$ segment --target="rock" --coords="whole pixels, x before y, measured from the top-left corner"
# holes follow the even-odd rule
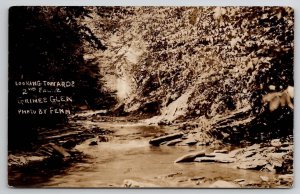
[[[245,179],[235,179],[234,182],[239,183],[241,182],[245,182]]]
[[[201,141],[200,143],[199,141],[197,145],[200,146],[204,146],[210,144],[204,141]]]
[[[44,162],[49,157],[43,156],[31,155],[17,156],[10,154],[8,157],[8,166],[11,167],[11,166],[16,167],[22,167],[30,165],[35,165]],[[36,154],[34,153],[29,153],[32,154]]]
[[[214,153],[220,153],[227,154],[228,152],[228,150],[223,150],[225,149],[221,150],[214,150],[213,154]]]
[[[184,143],[190,146],[193,145],[197,144],[198,141],[196,139],[192,138],[190,139],[188,139],[184,141]]]
[[[91,146],[98,145],[97,141],[92,141],[88,144]]]
[[[12,154],[11,153],[8,157],[8,166],[15,166],[19,167],[23,166],[27,164],[27,161],[25,157],[23,156],[16,156]]]
[[[161,125],[171,125],[172,123],[172,122],[164,119],[157,122],[159,123],[156,124]]]
[[[273,139],[270,143],[272,146],[277,147],[281,147],[282,144],[281,143],[280,139]]]
[[[18,159],[20,159],[20,163],[23,164],[27,164],[27,162],[28,162],[24,156],[22,156]]]
[[[189,179],[192,181],[197,181],[205,179],[205,177],[203,176],[199,177],[195,177]]]
[[[189,138],[190,137],[186,134],[185,134],[180,138],[184,140],[185,140]]]
[[[293,173],[293,152],[290,152],[286,153],[283,157],[283,159],[282,166],[278,167],[276,167],[276,172],[278,173],[285,174],[289,174]]]
[[[42,156],[29,156],[27,158],[26,156],[26,160],[29,162],[27,163],[37,163],[45,161],[46,157]]]
[[[245,149],[250,151],[253,150],[258,150],[260,148],[260,144],[253,144],[253,145]]]
[[[276,173],[276,170],[273,168],[275,167],[269,164],[265,165],[261,170],[261,171],[266,172]]]
[[[206,157],[213,157],[211,158],[216,157],[216,154],[214,153],[208,153],[210,154],[205,154]]]
[[[51,157],[55,155],[57,155],[63,158],[64,159],[68,159],[71,155],[68,153],[66,149],[53,143],[50,143],[42,146],[42,150]]]
[[[288,185],[286,186],[292,187],[293,185],[294,180],[293,178],[293,174],[287,174],[283,175],[279,175],[278,177],[280,186],[281,185]]]
[[[178,145],[182,146],[186,146],[186,145],[190,146],[194,145],[198,143],[198,140],[196,140],[195,135],[194,136],[192,132],[191,132],[187,135],[185,135],[182,137],[183,141],[179,144]]]
[[[173,146],[177,144],[178,143],[182,142],[182,140],[180,139],[175,139],[173,140],[172,140],[166,143],[165,145],[169,146]]]
[[[265,160],[252,160],[250,161],[242,162],[237,165],[236,167],[240,169],[248,169],[259,170],[263,168],[264,166],[268,164],[269,163]]]
[[[182,133],[173,133],[175,134],[171,134],[155,138],[150,140],[149,142],[151,145],[158,146],[163,142],[169,141],[180,138],[185,134]]]
[[[281,146],[282,147],[287,147],[293,145],[289,142],[283,142]]]
[[[278,151],[280,152],[284,152],[293,151],[293,146],[291,145],[284,147],[279,147]]]
[[[265,176],[260,176],[260,179],[265,182],[268,182],[269,181],[269,177]]]
[[[293,174],[287,174],[283,175],[279,175],[278,178],[280,180],[282,180],[292,182],[293,180]]]
[[[254,156],[257,152],[257,150],[248,150],[250,151],[247,151],[241,155],[243,156],[241,157],[245,158]]]
[[[106,136],[100,135],[98,137],[99,142],[108,142],[109,140],[110,139]]]
[[[62,146],[67,149],[70,149],[76,146],[77,142],[75,140],[69,139],[71,140],[68,140],[62,143]]]
[[[132,188],[137,188],[144,187],[151,188],[155,187],[159,187],[161,186],[151,183],[140,182],[132,180],[128,179],[130,180],[124,180],[123,183],[123,187]]]
[[[205,152],[203,151],[198,151],[200,152],[196,152],[190,153],[179,158],[175,160],[175,163],[188,162],[193,162],[196,157],[205,156]]]
[[[284,160],[283,161],[283,156],[287,153],[268,153],[267,156],[269,163],[273,165],[273,166],[280,167],[281,167]]]
[[[235,157],[242,152],[242,149],[237,149],[230,151],[228,154],[229,157],[234,158]]]
[[[182,173],[180,172],[176,172],[178,173],[173,173],[166,176],[167,177],[173,177],[178,175],[182,175]]]
[[[213,183],[208,187],[212,188],[240,188],[240,187],[239,185],[234,183],[221,180],[219,180]]]
[[[234,158],[230,158],[227,154],[217,154],[219,155],[215,155],[215,157],[198,157],[193,161],[198,162],[209,162],[224,163],[232,163],[236,161]]]
[[[194,162],[216,162],[215,158],[213,157],[198,157],[194,159]]]

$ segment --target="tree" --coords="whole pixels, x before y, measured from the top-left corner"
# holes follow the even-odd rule
[[[14,81],[42,80],[55,81],[76,80],[76,89],[65,91],[67,95],[73,95],[73,103],[71,108],[76,112],[76,107],[86,103],[90,108],[98,108],[103,105],[99,98],[104,99],[106,95],[102,90],[100,81],[100,74],[98,64],[91,60],[84,59],[85,49],[105,50],[106,46],[95,36],[91,30],[81,23],[82,18],[89,17],[90,9],[83,7],[11,7],[9,13],[9,127],[9,147],[19,147],[30,146],[30,142],[37,138],[36,128],[43,126],[51,127],[51,125],[63,122],[67,119],[65,115],[54,116],[44,115],[17,115],[18,106],[16,102],[19,95],[19,89],[14,86]],[[36,93],[28,97],[37,97]]]

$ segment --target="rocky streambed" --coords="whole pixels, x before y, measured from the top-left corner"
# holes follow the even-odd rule
[[[101,117],[97,114],[78,115],[69,124],[78,130],[73,130],[46,132],[44,139],[48,139],[35,152],[14,154],[8,155],[9,165],[9,184],[17,186],[42,187],[164,187],[187,187],[254,188],[287,188],[293,185],[293,159],[292,155],[293,151],[292,138],[280,139],[275,139],[264,143],[238,146],[226,145],[216,141],[201,142],[196,138],[198,134],[188,130],[180,131],[176,125],[165,126],[149,125],[139,122],[131,122],[126,118],[116,119]]]

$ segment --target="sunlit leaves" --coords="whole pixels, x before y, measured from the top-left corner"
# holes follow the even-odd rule
[[[121,65],[130,67],[126,73],[137,81],[136,88],[137,93],[147,87],[141,80],[159,78],[159,86],[152,89],[151,94],[156,94],[163,102],[166,94],[181,93],[193,88],[191,107],[202,107],[203,102],[207,100],[206,108],[220,100],[222,95],[230,95],[238,108],[249,104],[251,93],[259,89],[268,92],[268,85],[274,85],[278,91],[282,90],[293,83],[292,69],[293,31],[293,12],[290,8],[278,7],[201,7],[197,8],[191,7],[163,7],[157,8],[145,7],[130,8],[131,14],[125,12],[127,8],[119,8],[118,12],[109,10],[110,15],[97,19],[102,22],[110,21],[117,27],[113,33],[114,40],[105,37],[105,43],[111,46],[105,57],[105,61],[113,61],[113,64],[122,63]],[[119,51],[124,51],[133,48],[142,51],[138,63],[123,63],[124,53]],[[142,96],[138,94],[136,101],[149,100],[149,95]],[[107,37],[111,33],[110,29],[102,30],[98,30]],[[139,45],[132,45],[131,42],[138,39]],[[220,108],[212,108],[211,113],[216,110]],[[120,46],[115,46],[114,42],[118,42]],[[205,115],[205,110],[200,112]],[[120,52],[112,52],[116,49]]]

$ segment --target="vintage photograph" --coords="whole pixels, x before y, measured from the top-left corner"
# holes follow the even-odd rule
[[[160,7],[68,6],[64,7],[44,6],[18,6],[9,8],[8,152],[8,183],[10,187],[27,188],[291,188],[293,184],[294,81],[294,12],[292,7],[179,7]]]

